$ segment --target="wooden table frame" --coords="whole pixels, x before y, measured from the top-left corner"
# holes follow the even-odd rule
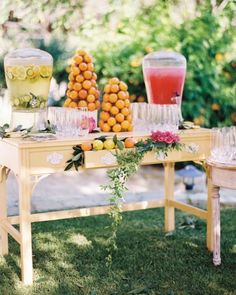
[[[213,262],[215,266],[220,265],[221,263],[221,256],[220,243],[221,237],[220,233],[221,229],[220,218],[220,188],[222,187],[236,190],[236,165],[224,164],[215,162],[207,161],[208,179],[208,188],[209,192],[208,197],[212,213],[212,218],[213,250]]]
[[[103,214],[109,211],[110,206],[103,206],[51,212],[47,212],[31,214],[31,198],[32,192],[35,186],[43,176],[64,170],[65,163],[71,156],[72,150],[72,146],[87,141],[89,141],[98,136],[90,134],[86,138],[58,139],[53,141],[35,142],[19,139],[8,139],[0,140],[0,251],[0,255],[8,255],[8,233],[20,244],[20,252],[21,260],[20,264],[22,280],[24,284],[32,284],[33,278],[32,243],[31,222],[37,222]],[[196,148],[194,153],[189,151],[171,152],[164,161],[157,159],[155,154],[151,152],[144,158],[143,164],[154,164],[163,163],[165,179],[164,181],[165,195],[163,199],[138,202],[123,205],[123,211],[141,210],[150,208],[165,207],[165,231],[171,231],[175,229],[175,208],[188,212],[199,217],[207,220],[207,246],[209,250],[213,251],[212,234],[212,208],[211,202],[208,202],[208,210],[203,210],[175,200],[174,197],[174,170],[175,162],[190,161],[204,161],[209,154],[211,131],[206,129],[200,129],[196,130],[186,130],[180,132],[181,142]],[[6,180],[10,170],[14,173],[18,181],[19,189],[19,216],[8,216],[7,209]],[[104,154],[108,155],[109,151],[102,151],[98,152],[88,152],[85,156],[85,168],[92,168],[109,167],[115,165],[105,163],[103,159]],[[131,133],[121,134],[122,137],[131,136],[135,138],[147,138],[149,134]],[[19,224],[21,230],[17,230],[14,225]]]

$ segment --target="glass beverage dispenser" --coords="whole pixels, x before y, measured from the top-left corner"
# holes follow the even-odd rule
[[[146,89],[147,92],[148,102],[152,104],[163,105],[177,105],[179,114],[179,120],[182,121],[181,106],[182,96],[186,72],[186,60],[184,56],[178,53],[172,52],[159,51],[151,53],[145,56],[143,60],[143,72]]]
[[[22,125],[26,128],[33,127],[33,129],[37,129],[38,120],[42,119],[42,115],[46,112],[50,81],[52,76],[53,58],[49,53],[38,49],[30,48],[21,48],[23,49],[18,49],[6,55],[4,59],[5,76],[8,89],[10,102],[12,107],[12,114],[11,127],[15,127],[18,125]]]

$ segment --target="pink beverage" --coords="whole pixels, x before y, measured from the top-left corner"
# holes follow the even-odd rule
[[[145,67],[144,70],[144,74],[145,82],[147,93],[149,103],[158,104],[176,104],[176,103],[180,104],[182,95],[185,77],[185,73],[186,71],[184,67]]]

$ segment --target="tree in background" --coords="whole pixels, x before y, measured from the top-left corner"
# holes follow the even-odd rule
[[[128,0],[99,0],[95,6],[94,1],[72,0],[68,1],[58,0],[44,0],[40,1],[20,0],[16,4],[9,0],[3,0],[0,5],[1,12],[0,21],[2,25],[0,55],[2,60],[7,51],[18,46],[35,46],[50,52],[54,58],[54,76],[58,82],[65,81],[67,77],[66,69],[69,57],[73,55],[75,48],[80,47],[85,48],[94,55],[99,82],[101,88],[111,76],[117,76],[128,83],[132,101],[144,101],[146,96],[142,73],[141,63],[143,56],[152,51],[166,48],[181,52],[186,56],[188,64],[183,103],[183,118],[193,120],[200,125],[211,126],[236,123],[236,93],[235,78],[236,58],[233,54],[236,50],[234,29],[236,25],[236,3],[232,1],[199,1],[191,0],[187,1],[141,0],[132,1]],[[2,86],[4,80],[3,75],[0,77]]]

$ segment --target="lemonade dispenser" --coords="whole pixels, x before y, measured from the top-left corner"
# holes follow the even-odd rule
[[[163,51],[159,51],[150,53],[144,57],[143,62],[143,72],[144,78],[147,94],[148,102],[152,104],[163,105],[178,105],[180,121],[182,121],[181,108],[182,95],[183,91],[186,72],[186,60],[184,56],[179,53],[173,52]]]
[[[53,58],[49,53],[35,48],[21,48],[23,49],[18,49],[6,55],[4,59],[4,65],[6,81],[8,89],[9,97],[12,108],[12,120],[11,125],[14,127],[20,124],[26,127],[35,127],[35,122],[36,118],[40,118],[42,114],[46,111],[50,82],[52,75]]]

